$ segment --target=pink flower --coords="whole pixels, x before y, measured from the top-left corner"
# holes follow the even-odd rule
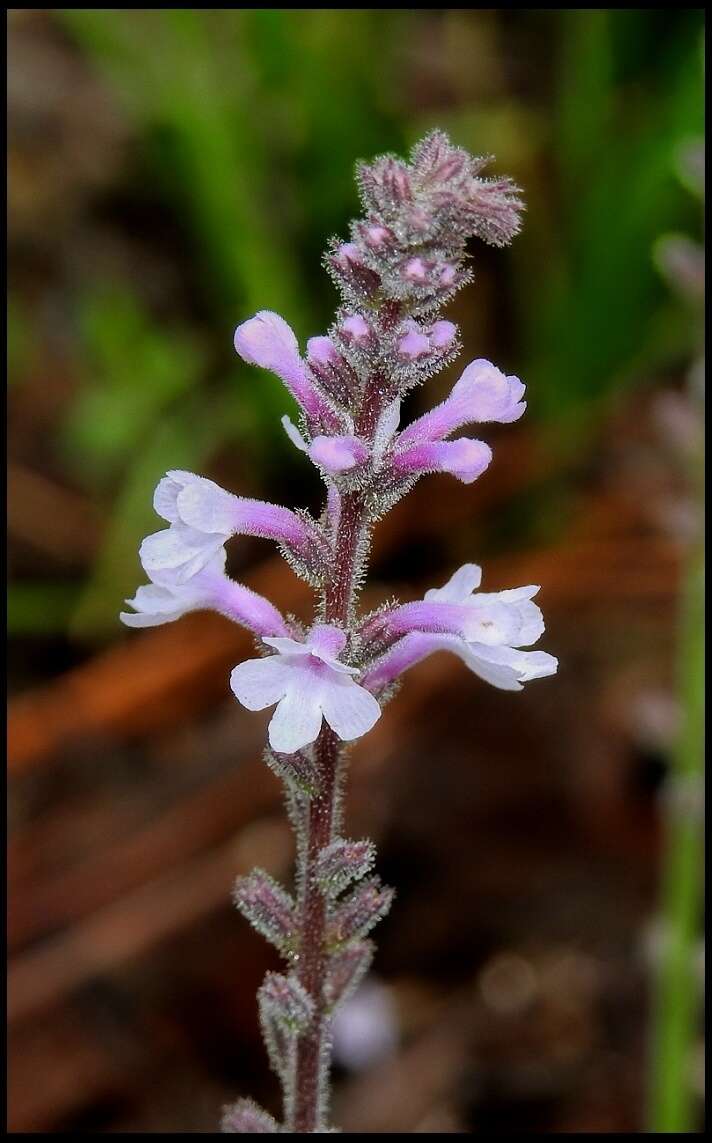
[[[267,638],[263,641],[276,650],[277,654],[264,658],[246,661],[235,668],[231,676],[231,687],[238,700],[249,710],[260,710],[277,703],[277,708],[269,724],[269,742],[277,753],[293,753],[317,740],[323,717],[342,740],[348,741],[358,738],[370,730],[380,716],[380,707],[374,696],[353,680],[359,670],[342,663],[338,658],[346,644],[346,633],[337,626],[317,624],[312,629],[306,641],[302,642],[289,638]]]
[[[318,436],[313,439],[308,451],[312,461],[330,475],[337,475],[351,470],[360,466],[366,462],[369,456],[369,451],[362,441],[354,436]]]
[[[229,578],[224,572],[226,554],[224,549],[185,583],[152,583],[138,587],[133,599],[125,600],[135,611],[120,613],[120,618],[126,626],[137,628],[155,626],[175,621],[191,611],[207,609],[216,611],[260,635],[287,635],[288,629],[279,611],[265,598]]]
[[[145,538],[140,549],[141,562],[152,581],[164,585],[185,583],[210,562],[233,534],[240,533],[274,539],[300,551],[308,549],[313,539],[305,522],[289,509],[257,500],[242,498],[229,493],[210,480],[185,471],[172,470],[159,482],[154,495],[154,507],[157,513],[169,522],[169,527]]]
[[[360,466],[368,460],[369,450],[361,440],[353,435],[315,436],[309,445],[289,417],[283,416],[282,423],[285,431],[296,448],[307,454],[314,464],[330,475],[338,475]]]
[[[491,363],[483,359],[477,359],[466,368],[447,399],[407,427],[400,436],[401,444],[429,440],[441,440],[467,423],[494,421],[507,423],[517,420],[524,412],[527,403],[522,400],[525,389],[524,385],[516,376],[506,376]]]
[[[291,328],[281,316],[265,309],[237,327],[234,336],[234,346],[239,356],[248,363],[268,369],[278,376],[295,399],[310,417],[325,417],[328,423],[332,416],[326,403],[309,378],[300,354],[297,339]]]
[[[441,472],[451,474],[464,483],[470,484],[486,470],[492,458],[492,451],[486,443],[476,439],[462,438],[455,441],[427,441],[402,448],[401,443],[403,435],[402,433],[391,459],[393,469],[402,476],[419,475],[428,472]]]
[[[555,673],[558,665],[554,657],[544,652],[530,652],[519,649],[537,642],[545,629],[541,611],[531,598],[540,590],[535,585],[493,593],[480,593],[476,591],[481,579],[481,570],[477,565],[467,564],[460,568],[442,588],[429,590],[422,601],[403,605],[375,618],[364,629],[363,636],[390,637],[404,635],[365,675],[363,682],[370,689],[379,690],[421,659],[438,650],[448,650],[458,655],[474,673],[501,689],[519,690],[524,682]]]

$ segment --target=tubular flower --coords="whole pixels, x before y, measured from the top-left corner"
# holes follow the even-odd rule
[[[517,377],[507,376],[489,361],[478,359],[466,368],[447,399],[433,409],[416,420],[401,433],[399,442],[403,445],[419,442],[441,440],[468,423],[490,422],[510,423],[520,418],[527,407],[522,398],[526,387]]]
[[[145,538],[140,549],[140,560],[153,583],[168,584],[183,584],[210,562],[230,537],[238,533],[272,539],[299,553],[306,553],[317,539],[302,518],[288,509],[261,501],[235,496],[208,479],[183,471],[173,470],[159,482],[154,495],[154,510],[169,523],[169,527]]]
[[[544,630],[543,616],[532,598],[540,589],[534,585],[492,593],[480,593],[475,590],[481,581],[481,570],[476,564],[467,564],[460,568],[442,588],[428,590],[423,600],[397,607],[373,619],[364,626],[364,637],[390,642],[404,635],[365,674],[363,684],[376,692],[392,682],[412,665],[438,650],[448,650],[458,655],[473,672],[500,689],[520,690],[525,681],[554,674],[558,665],[556,658],[545,652],[520,650],[538,641]]]
[[[264,309],[237,327],[234,336],[234,347],[239,356],[246,362],[267,369],[276,374],[307,415],[317,421],[321,418],[333,423],[334,416],[324,398],[309,376],[307,369],[301,357],[296,336],[286,321],[280,315]]]
[[[222,550],[184,583],[152,583],[138,587],[134,598],[125,600],[135,611],[121,613],[120,618],[125,625],[131,627],[144,627],[155,626],[174,621],[191,611],[202,610],[215,610],[259,635],[287,635],[289,630],[279,611],[265,598],[229,578],[225,573],[226,553]]]
[[[230,685],[238,700],[250,710],[260,710],[278,703],[269,726],[269,744],[278,753],[293,753],[315,741],[319,734],[323,718],[342,740],[349,741],[367,733],[380,716],[380,706],[376,699],[353,679],[360,672],[338,660],[346,644],[346,633],[336,625],[318,624],[313,627],[307,640],[302,642],[289,638],[264,638],[264,642],[278,654],[241,663],[232,672]]]

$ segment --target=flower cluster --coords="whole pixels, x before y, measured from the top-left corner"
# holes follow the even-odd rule
[[[399,423],[403,395],[454,359],[459,347],[458,327],[441,315],[442,308],[472,276],[465,260],[467,239],[475,236],[495,245],[507,244],[519,229],[521,206],[516,187],[507,179],[482,179],[486,159],[474,159],[436,131],[416,146],[409,163],[388,155],[360,167],[358,175],[365,216],[353,223],[347,241],[333,241],[324,260],[342,297],[332,328],[308,341],[303,354],[290,326],[277,314],[264,310],[237,326],[233,343],[243,362],[275,372],[297,405],[298,425],[285,415],[282,423],[291,442],[315,465],[327,487],[322,517],[230,494],[206,478],[182,471],[169,472],[156,489],[153,506],[168,526],[144,540],[139,554],[150,584],[139,588],[122,620],[135,627],[166,623],[199,608],[214,609],[250,630],[257,639],[259,656],[236,665],[229,681],[236,698],[251,711],[275,707],[268,729],[270,760],[286,782],[300,840],[296,898],[259,871],[237,883],[235,901],[250,921],[279,948],[291,966],[286,976],[270,973],[258,996],[265,1037],[285,1094],[285,1127],[247,1100],[227,1110],[222,1129],[234,1133],[325,1130],[329,1014],[366,972],[373,951],[366,935],[390,906],[392,892],[370,874],[375,855],[372,844],[338,837],[338,742],[358,739],[373,727],[402,673],[429,654],[450,650],[482,679],[503,690],[519,690],[526,681],[555,673],[557,661],[546,652],[529,650],[545,630],[534,586],[480,593],[480,567],[463,565],[442,588],[428,590],[423,598],[360,617],[355,610],[374,522],[425,473],[447,473],[468,484],[483,474],[493,455],[486,441],[459,433],[474,424],[515,422],[525,411],[524,384],[481,358],[467,365],[445,401],[402,428]],[[275,540],[286,560],[319,592],[315,621],[307,628],[225,574],[225,545],[238,534]]]

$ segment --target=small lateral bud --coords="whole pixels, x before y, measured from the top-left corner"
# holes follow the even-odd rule
[[[343,243],[337,250],[335,256],[335,260],[341,269],[348,269],[353,266],[360,266],[362,261],[358,247],[355,243]]]
[[[414,257],[407,262],[403,272],[406,279],[411,282],[418,284],[424,284],[427,280],[427,271],[424,261],[419,257]]]
[[[252,1134],[257,1133],[279,1133],[280,1129],[276,1120],[250,1099],[240,1099],[234,1104],[224,1107],[221,1123],[221,1133],[227,1133]]]
[[[377,250],[392,243],[394,239],[393,231],[386,227],[378,224],[374,224],[365,228],[363,238],[367,245],[372,249]]]
[[[318,336],[310,339],[307,344],[307,364],[312,374],[324,391],[339,401],[348,405],[358,387],[358,379],[354,370],[338,350],[331,339],[325,336]]]
[[[437,350],[442,351],[446,350],[452,345],[457,333],[457,328],[455,324],[449,321],[443,320],[434,323],[429,332],[429,339],[431,347]]]
[[[371,340],[372,332],[370,327],[361,314],[354,314],[345,318],[341,325],[341,334],[345,339],[358,345],[366,344]]]
[[[319,787],[319,780],[317,770],[313,760],[306,751],[297,751],[291,754],[278,754],[267,747],[265,754],[265,760],[267,764],[278,777],[308,797],[313,797]]]
[[[398,353],[401,358],[408,361],[413,361],[428,354],[431,348],[431,343],[429,338],[422,331],[418,326],[414,325],[407,332],[400,337],[398,341]]]
[[[278,973],[270,972],[266,976],[264,981],[258,992],[258,997],[261,1013],[275,1023],[285,1032],[291,1035],[297,1035],[306,1029],[314,1013],[314,1002],[294,975],[286,976]]]
[[[446,264],[439,270],[438,277],[441,286],[447,287],[451,286],[455,282],[457,274],[455,267],[449,264]]]
[[[375,291],[381,282],[377,273],[366,265],[358,246],[354,243],[349,242],[341,244],[330,258],[331,264],[343,281],[359,291],[369,294]]]
[[[352,883],[358,881],[371,870],[375,861],[375,847],[372,842],[365,840],[354,841],[341,838],[337,838],[320,852],[316,867],[315,876],[322,893],[333,898],[339,895]]]
[[[374,877],[360,883],[348,897],[341,902],[330,917],[327,940],[330,948],[336,948],[352,940],[365,936],[389,910],[394,896],[394,891],[381,883],[379,878]]]
[[[242,914],[256,930],[285,955],[292,953],[295,947],[297,922],[294,903],[290,895],[268,874],[260,869],[255,869],[250,874],[237,879],[233,892],[233,901]]]
[[[326,1003],[331,1010],[354,992],[369,969],[373,957],[374,947],[369,940],[351,942],[336,952],[330,957],[324,992]]]

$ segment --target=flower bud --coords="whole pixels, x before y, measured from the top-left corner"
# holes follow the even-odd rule
[[[327,943],[333,949],[352,940],[366,936],[369,932],[388,911],[394,896],[394,891],[390,888],[382,885],[379,878],[374,877],[360,883],[347,898],[340,903],[330,917],[327,934]]]
[[[312,337],[307,343],[307,362],[309,369],[324,391],[343,404],[349,404],[358,387],[358,379],[354,370],[338,350],[329,336]]]
[[[233,892],[233,901],[242,914],[256,930],[284,954],[289,954],[295,950],[297,922],[294,902],[289,894],[271,877],[261,869],[255,869],[249,875],[237,879]]]
[[[443,320],[434,323],[429,332],[429,339],[431,347],[437,350],[442,351],[449,349],[455,339],[457,332],[457,328],[455,324],[449,321]]]
[[[331,265],[343,282],[361,293],[371,294],[378,288],[380,281],[378,274],[366,265],[358,246],[354,243],[348,242],[340,245],[329,259]]]
[[[250,1099],[240,1099],[235,1104],[226,1106],[223,1110],[221,1125],[221,1133],[227,1133],[253,1134],[258,1133],[280,1133],[280,1128],[275,1119]]]
[[[427,280],[427,271],[424,261],[419,257],[414,257],[407,262],[403,272],[406,279],[415,284],[424,284]]]
[[[429,339],[416,323],[415,323],[398,339],[398,353],[401,358],[408,361],[413,361],[428,354],[431,348],[431,343]]]
[[[364,240],[369,247],[373,249],[380,249],[393,242],[394,237],[393,232],[388,228],[379,224],[374,224],[367,227],[364,232]]]
[[[375,859],[375,847],[369,840],[355,841],[337,838],[320,852],[316,865],[315,878],[322,892],[326,895],[333,898],[342,893],[349,885],[365,876],[372,869]]]
[[[342,335],[347,341],[360,345],[368,344],[372,337],[372,332],[370,327],[361,314],[353,314],[345,318],[341,324],[340,330]]]
[[[278,973],[268,972],[258,992],[258,997],[261,1014],[266,1016],[288,1034],[297,1035],[306,1029],[314,1013],[314,1002],[294,975],[287,976]]]
[[[331,955],[324,989],[325,1001],[331,1010],[354,992],[370,967],[374,951],[372,943],[368,940],[351,942]]]

